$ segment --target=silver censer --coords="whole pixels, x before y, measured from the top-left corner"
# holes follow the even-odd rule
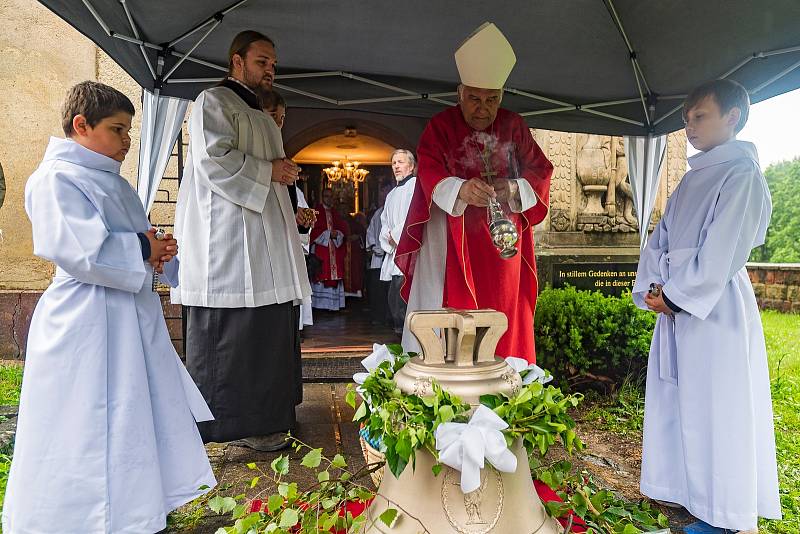
[[[516,245],[519,238],[519,234],[516,226],[505,214],[499,202],[495,199],[490,198],[488,208],[488,221],[490,234],[494,245],[499,251],[500,257],[504,259],[509,259],[515,256],[518,252]]]

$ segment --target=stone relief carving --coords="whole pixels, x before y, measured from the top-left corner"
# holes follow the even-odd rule
[[[451,468],[445,467],[444,478],[441,489],[442,506],[448,521],[455,531],[461,534],[487,534],[493,531],[503,510],[505,497],[503,481],[499,472],[492,467],[488,466],[481,470],[481,484],[475,491],[465,494],[461,492],[459,473]]]
[[[552,228],[557,231],[566,231],[572,229],[572,221],[570,215],[570,209],[573,203],[574,171],[574,134],[550,131],[547,136],[547,155],[554,167],[551,183],[550,194],[550,220]]]

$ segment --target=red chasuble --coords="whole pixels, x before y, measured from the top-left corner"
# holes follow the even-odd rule
[[[348,225],[333,208],[325,208],[323,204],[318,204],[315,208],[319,214],[310,234],[311,244],[326,230],[337,230],[343,234],[344,240],[339,248],[334,245],[334,241],[331,237],[328,247],[315,244],[315,254],[320,260],[322,265],[314,282],[321,282],[328,287],[336,287],[339,281],[343,279],[346,248],[346,240],[348,233]]]
[[[463,309],[489,308],[504,312],[508,318],[509,328],[498,344],[497,353],[501,357],[516,356],[535,363],[535,348],[533,334],[533,320],[538,286],[535,260],[533,226],[545,219],[549,206],[549,187],[553,167],[533,139],[529,129],[520,115],[500,108],[493,124],[482,132],[475,131],[465,121],[459,107],[455,106],[434,116],[426,127],[418,147],[418,178],[405,226],[397,249],[396,262],[406,277],[402,292],[403,298],[408,301],[414,279],[415,264],[424,239],[425,226],[431,218],[431,210],[440,210],[432,198],[434,187],[447,177],[478,178],[487,170],[482,155],[489,144],[488,158],[498,178],[522,178],[530,184],[537,198],[537,204],[523,213],[512,213],[505,205],[507,215],[517,226],[520,236],[517,246],[519,253],[511,259],[502,259],[491,241],[486,208],[469,206],[461,217],[446,216],[447,247],[441,306]]]

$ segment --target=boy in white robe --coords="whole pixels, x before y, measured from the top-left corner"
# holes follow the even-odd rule
[[[687,138],[701,152],[689,158],[690,169],[668,201],[666,211],[642,253],[632,295],[637,305],[659,313],[648,362],[641,482],[641,492],[652,498],[685,507],[691,514],[716,528],[756,533],[758,517],[781,518],[767,357],[759,311],[745,265],[752,249],[763,244],[771,213],[771,202],[767,184],[760,170],[755,145],[735,139],[746,122],[750,101],[743,86],[728,80],[714,80],[692,91],[684,105]]]
[[[153,289],[154,267],[172,282],[177,278],[177,243],[168,235],[158,240],[135,191],[118,173],[130,145],[129,131],[135,108],[121,92],[97,82],[82,82],[71,89],[64,104],[62,122],[67,139],[51,138],[42,162],[26,185],[26,210],[32,222],[34,254],[56,263],[55,278],[38,303],[30,325],[16,439],[2,522],[5,534],[54,533],[154,533],[166,528],[166,513],[204,493],[216,483],[195,422],[214,418],[174,350],[165,323],[159,295]]]

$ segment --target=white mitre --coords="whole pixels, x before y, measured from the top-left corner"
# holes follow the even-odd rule
[[[472,87],[486,89],[502,89],[516,62],[516,57],[510,43],[497,27],[492,23],[486,22],[474,31],[460,46],[455,53],[455,59],[462,84]]]

